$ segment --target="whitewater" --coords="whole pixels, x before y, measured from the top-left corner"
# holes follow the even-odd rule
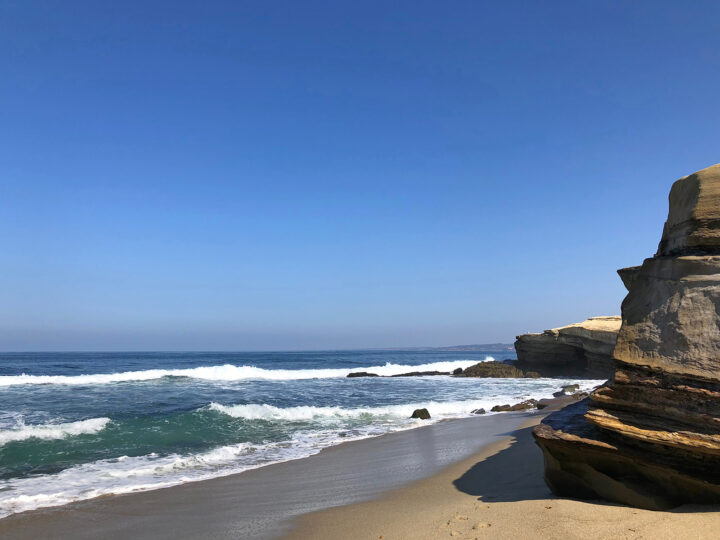
[[[493,359],[497,352],[373,351],[334,351],[303,353],[48,353],[0,354],[0,516],[107,495],[145,491],[234,474],[275,463],[305,458],[333,445],[471,415],[474,410],[528,399],[549,397],[564,384],[578,384],[587,390],[603,381],[567,379],[476,379],[441,376],[427,377],[347,378],[348,372],[365,371],[382,375],[395,375],[415,371],[449,371]],[[409,418],[415,408],[428,408],[433,418],[427,422]]]
[[[30,384],[52,384],[75,385],[109,384],[119,382],[144,381],[168,377],[184,377],[215,381],[236,381],[246,379],[295,380],[345,377],[353,371],[366,371],[382,376],[392,376],[414,371],[432,371],[451,372],[457,368],[465,368],[476,363],[477,360],[456,361],[436,362],[418,365],[401,365],[388,363],[380,366],[361,366],[350,369],[345,368],[325,369],[265,369],[250,365],[235,366],[230,364],[183,369],[156,369],[104,374],[85,374],[72,376],[56,375],[29,375],[24,373],[14,376],[0,376],[0,386],[8,386]],[[487,356],[481,361],[493,361],[493,357]]]

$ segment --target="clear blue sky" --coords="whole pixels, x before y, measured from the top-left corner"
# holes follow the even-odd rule
[[[667,211],[667,193],[673,180],[720,160],[720,6],[711,2],[272,1],[192,2],[3,1],[0,12],[0,350],[298,349],[436,345],[512,341],[515,335],[572,322],[594,315],[619,313],[624,292],[615,269],[636,264],[654,253]]]

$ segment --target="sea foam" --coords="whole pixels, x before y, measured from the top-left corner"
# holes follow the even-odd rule
[[[465,416],[477,408],[491,407],[495,402],[491,399],[440,402],[432,401],[375,407],[366,407],[352,408],[301,406],[282,408],[266,404],[224,405],[212,402],[207,408],[237,418],[242,418],[248,420],[258,420],[296,422],[309,421],[318,422],[366,417],[371,417],[393,419],[407,419],[416,408],[429,408],[435,417],[442,418]]]
[[[40,439],[60,439],[73,436],[96,433],[104,429],[111,419],[107,418],[93,418],[85,420],[67,423],[32,425],[26,425],[22,424],[17,427],[12,429],[0,430],[0,446],[10,442],[21,441],[33,438]]]

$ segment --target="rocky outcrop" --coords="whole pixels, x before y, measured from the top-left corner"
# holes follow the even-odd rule
[[[614,353],[616,371],[613,381],[592,393],[589,398],[549,416],[533,433],[544,454],[547,483],[556,494],[584,498],[600,498],[650,509],[670,508],[680,503],[720,503],[720,164],[676,181],[671,190],[669,214],[657,254],[639,266],[618,271],[629,292],[622,305],[622,324]]]
[[[381,376],[375,373],[363,372],[352,372],[345,376],[348,378],[379,377],[408,377],[453,375],[459,377],[476,377],[499,378],[521,378],[525,375],[522,371],[512,365],[501,362],[494,362],[481,362],[465,369],[457,368],[452,372],[430,371],[417,371],[398,374]],[[536,373],[526,375],[529,377],[538,377],[540,376]]]
[[[479,363],[464,369],[461,373],[456,375],[459,377],[473,377],[496,378],[520,378],[524,377],[524,373],[519,369],[514,366],[500,362],[495,362],[490,361]]]
[[[621,324],[621,318],[618,316],[594,317],[582,322],[533,334],[518,335],[515,345],[518,360],[516,365],[521,369],[537,372],[544,376],[582,376],[594,378],[609,378],[613,371],[612,356]]]

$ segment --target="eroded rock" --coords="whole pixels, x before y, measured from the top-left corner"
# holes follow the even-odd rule
[[[537,373],[544,376],[578,376],[604,378],[609,378],[613,370],[612,354],[621,324],[621,318],[618,316],[594,317],[582,322],[537,333],[518,335],[515,345],[517,356],[517,367]]]
[[[669,214],[657,254],[639,266],[618,271],[629,292],[622,305],[622,324],[614,352],[615,380],[593,392],[590,397],[549,416],[534,431],[535,439],[544,452],[547,483],[556,494],[584,498],[599,498],[651,509],[669,508],[684,503],[720,503],[720,164],[676,181],[671,191]]]

